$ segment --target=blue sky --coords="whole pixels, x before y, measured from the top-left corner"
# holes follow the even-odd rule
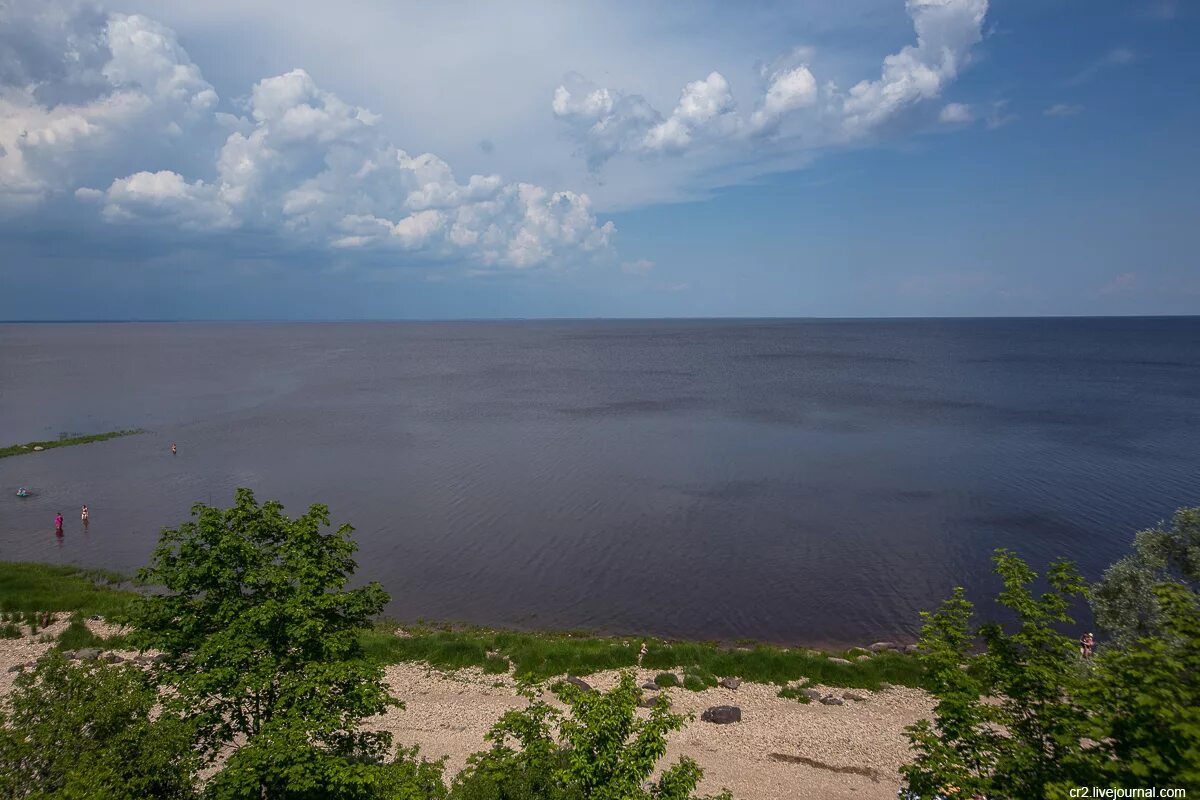
[[[847,0],[841,3],[512,3],[483,10],[471,3],[170,2],[163,0],[93,3],[18,0],[0,5],[0,319],[687,316],[873,316],[1197,313],[1200,308],[1200,160],[1195,149],[1200,120],[1200,14],[1193,5],[1165,0]]]

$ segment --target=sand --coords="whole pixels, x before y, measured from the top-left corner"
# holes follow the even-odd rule
[[[666,690],[676,712],[692,715],[691,722],[670,736],[664,767],[682,755],[690,756],[704,768],[703,794],[729,788],[738,800],[894,800],[900,783],[897,770],[910,757],[903,727],[931,714],[933,700],[923,691],[898,686],[879,692],[851,690],[867,699],[836,706],[805,704],[779,697],[775,686],[744,683],[737,689],[714,688],[698,693],[678,688]],[[368,727],[392,731],[396,744],[420,746],[422,755],[431,758],[446,756],[447,776],[461,769],[470,753],[486,748],[484,734],[503,712],[526,705],[510,675],[486,675],[474,668],[445,674],[418,664],[399,664],[386,667],[387,686],[407,707],[367,721]],[[0,696],[9,693],[15,675],[8,668],[36,659],[53,644],[45,636],[55,636],[67,626],[63,619],[33,637],[0,641]],[[698,719],[704,709],[715,705],[737,705],[742,711],[742,722],[718,726]],[[588,675],[586,681],[602,691],[616,684],[617,671]],[[117,630],[101,622],[88,622],[97,633],[108,636]],[[638,683],[651,679],[657,671],[639,671]],[[821,691],[842,695],[838,688],[818,686]],[[136,654],[117,651],[127,658]]]

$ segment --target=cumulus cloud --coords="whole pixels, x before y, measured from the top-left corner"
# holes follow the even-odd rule
[[[0,29],[4,30],[0,63],[0,209],[30,208],[100,173],[114,161],[124,162],[136,155],[157,155],[166,146],[209,117],[219,98],[167,28],[141,15],[100,15],[88,8],[59,8],[25,0],[0,7]]]
[[[916,43],[884,58],[880,78],[860,81],[843,93],[832,81],[820,86],[808,63],[809,51],[797,49],[786,63],[764,72],[764,85],[749,115],[740,114],[729,82],[719,71],[686,85],[674,110],[667,116],[654,109],[642,96],[596,86],[577,74],[571,74],[555,91],[551,105],[554,115],[565,124],[594,171],[620,152],[641,156],[676,155],[715,145],[735,145],[778,134],[785,123],[795,119],[799,128],[792,132],[812,147],[841,144],[867,138],[917,105],[938,98],[969,61],[972,48],[982,39],[982,29],[988,6],[987,0],[906,0],[916,34]],[[943,107],[940,118],[944,122],[965,122],[973,118],[968,106],[953,103]]]
[[[524,183],[505,183],[498,175],[472,175],[460,182],[447,162],[430,153],[411,154],[391,143],[379,128],[380,117],[321,88],[309,73],[299,68],[254,83],[240,115],[218,110],[220,99],[169,28],[140,15],[100,14],[78,5],[47,24],[38,4],[25,0],[0,9],[0,46],[0,203],[9,211],[33,208],[57,198],[97,208],[102,219],[114,224],[146,224],[220,233],[237,229],[340,250],[420,253],[424,258],[464,260],[489,267],[525,268],[573,263],[610,252],[615,231],[613,223],[598,223],[588,196]],[[21,25],[38,46],[8,46]]]

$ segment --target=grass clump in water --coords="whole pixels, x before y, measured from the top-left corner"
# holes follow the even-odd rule
[[[143,433],[142,429],[129,429],[104,433],[74,436],[63,436],[56,440],[35,441],[22,444],[0,447],[0,458],[8,457],[38,452],[34,447],[41,447],[42,451],[60,447],[71,446],[103,441]]]

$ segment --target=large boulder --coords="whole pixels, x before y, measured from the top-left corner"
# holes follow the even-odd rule
[[[740,679],[733,677],[725,677],[720,680],[720,686],[732,690],[737,690],[741,683]]]
[[[892,650],[898,650],[899,646],[893,642],[885,642],[877,642],[870,645],[867,649],[872,652],[877,653]]]
[[[101,654],[101,650],[98,648],[82,648],[74,652],[73,658],[80,660],[94,660],[99,658]]]
[[[818,690],[813,688],[806,688],[801,690],[803,694],[807,696],[811,700],[815,700],[819,701],[822,697],[822,693]]]
[[[702,713],[701,720],[715,724],[729,724],[741,721],[741,711],[739,707],[733,706],[715,706],[709,708]]]

